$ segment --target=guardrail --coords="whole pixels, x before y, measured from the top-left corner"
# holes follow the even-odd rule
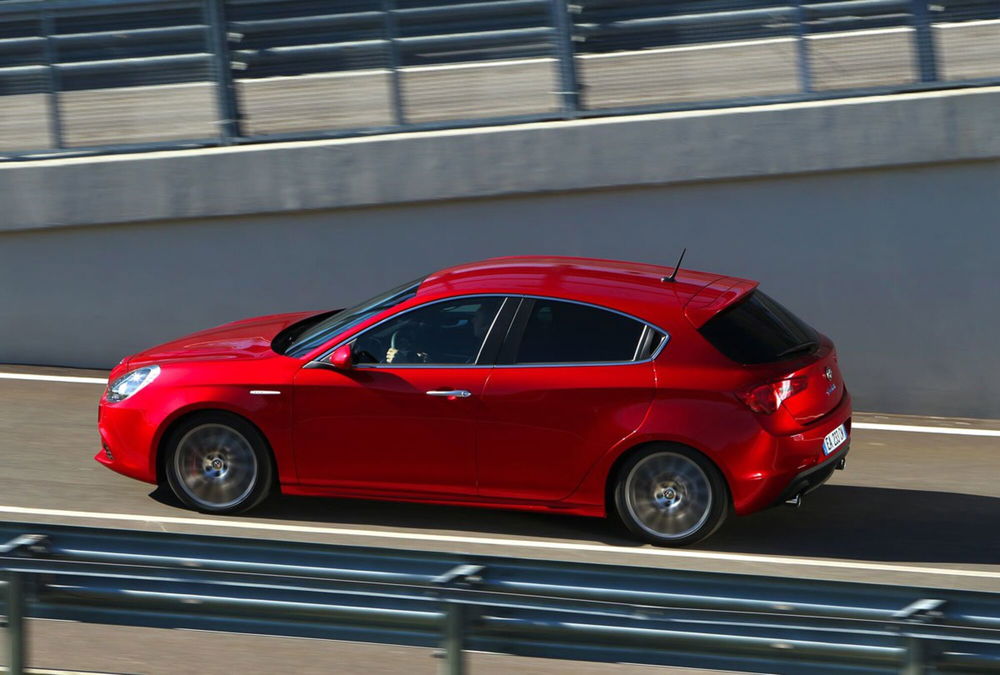
[[[774,672],[927,672],[932,668],[991,673],[1000,669],[1000,593],[978,592],[482,556],[20,523],[0,523],[0,553],[11,672],[20,675],[25,666],[25,617],[164,628],[185,628],[441,647],[444,673],[463,673],[465,649],[586,661],[639,663]]]
[[[0,159],[332,137],[385,132],[799,100],[1000,83],[1000,59],[990,45],[1000,41],[1000,3],[992,0],[681,0],[474,0],[456,4],[435,0],[356,0],[350,4],[279,0],[0,0]]]

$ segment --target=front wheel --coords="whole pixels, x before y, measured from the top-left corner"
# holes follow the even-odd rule
[[[271,490],[273,479],[272,463],[265,439],[250,423],[236,416],[220,413],[211,413],[193,416],[173,430],[167,442],[164,470],[170,489],[184,504],[199,511],[220,514],[246,511],[257,505],[267,497]]]
[[[724,521],[729,509],[727,487],[724,479],[717,468],[701,454],[684,446],[664,444],[650,447],[637,453],[625,462],[618,474],[614,489],[614,501],[617,514],[626,527],[634,534],[645,541],[662,546],[683,546],[703,540],[717,530]]]

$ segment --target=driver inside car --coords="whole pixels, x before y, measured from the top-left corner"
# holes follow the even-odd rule
[[[392,333],[382,363],[393,364],[446,363],[473,363],[478,355],[479,348],[488,331],[494,311],[489,307],[481,305],[469,317],[452,319],[453,324],[420,321],[408,322]]]

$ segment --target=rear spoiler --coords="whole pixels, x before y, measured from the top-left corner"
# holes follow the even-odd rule
[[[695,328],[699,328],[721,311],[745,297],[759,286],[758,282],[732,277],[721,277],[705,286],[689,300],[684,309],[684,315]]]

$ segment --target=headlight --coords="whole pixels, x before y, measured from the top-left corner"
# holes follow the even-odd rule
[[[134,370],[116,379],[108,388],[105,399],[110,402],[118,402],[127,399],[152,382],[160,372],[160,366],[153,365]]]

